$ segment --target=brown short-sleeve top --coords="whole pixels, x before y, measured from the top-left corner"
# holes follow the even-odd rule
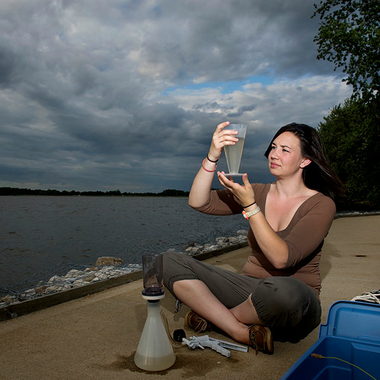
[[[298,208],[288,226],[283,230],[275,232],[287,243],[289,253],[288,262],[285,269],[276,269],[265,256],[258,245],[251,228],[248,233],[248,242],[251,249],[251,254],[243,268],[243,274],[258,278],[265,278],[269,276],[292,276],[302,281],[311,287],[319,297],[321,282],[319,266],[322,246],[334,218],[336,210],[334,201],[321,193],[317,193],[302,203]],[[229,215],[242,212],[242,207],[228,190],[212,190],[209,202],[205,206],[194,208],[202,213],[217,215]],[[265,217],[265,207],[267,195],[271,184],[252,184],[255,194],[256,201]]]

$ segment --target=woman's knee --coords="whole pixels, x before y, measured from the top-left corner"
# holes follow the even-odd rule
[[[174,293],[185,292],[189,292],[194,288],[194,284],[196,280],[189,280],[185,279],[183,280],[179,280],[174,282],[172,288],[173,286]]]
[[[310,304],[316,297],[313,291],[304,283],[294,278],[285,277],[270,277],[262,281],[252,295],[251,298],[259,317],[265,324],[272,325],[295,326],[304,316]]]
[[[175,283],[182,280],[186,280],[197,279],[197,275],[193,270],[191,264],[189,260],[192,259],[183,254],[175,252],[165,252],[163,255],[163,282],[166,288],[174,295],[174,291],[173,287]]]

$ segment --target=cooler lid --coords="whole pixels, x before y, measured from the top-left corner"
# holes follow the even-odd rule
[[[375,340],[380,337],[380,305],[371,303],[352,301],[338,301],[333,304],[330,307],[327,318],[327,324],[320,324],[319,337],[330,336],[336,336],[354,339],[367,338],[375,337]]]

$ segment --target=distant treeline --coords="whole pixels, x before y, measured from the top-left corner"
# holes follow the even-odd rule
[[[69,191],[63,190],[63,191],[47,189],[47,190],[36,189],[36,190],[20,188],[0,187],[0,196],[12,196],[33,195],[56,196],[159,196],[182,197],[187,197],[190,193],[185,191],[180,190],[170,189],[165,190],[159,193],[140,193],[122,192],[119,190],[108,191],[104,192],[100,191],[74,191],[76,190]]]

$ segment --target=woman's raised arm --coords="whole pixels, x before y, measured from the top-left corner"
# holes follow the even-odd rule
[[[233,145],[239,140],[234,136],[238,132],[231,130],[224,130],[225,127],[231,123],[227,121],[218,125],[214,133],[208,154],[204,161],[193,182],[189,197],[189,205],[193,207],[200,207],[205,205],[209,201],[212,184],[218,161],[226,145]]]

